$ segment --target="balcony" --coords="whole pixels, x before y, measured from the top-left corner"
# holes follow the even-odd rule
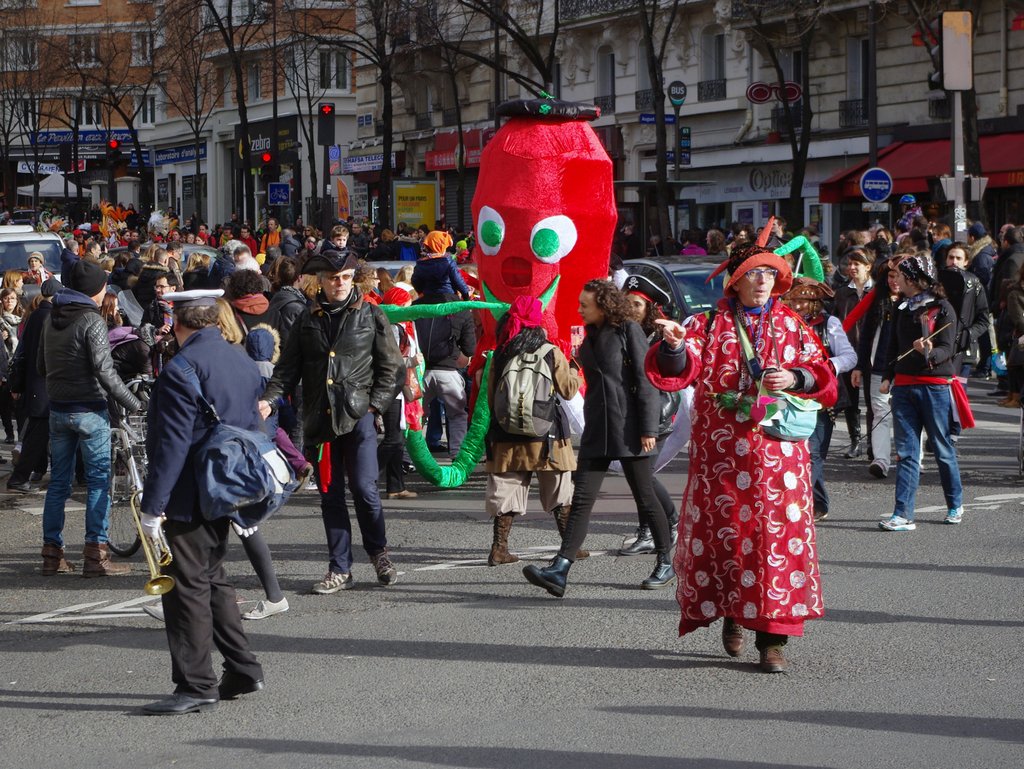
[[[597,96],[594,100],[594,104],[600,109],[601,115],[610,115],[615,113],[615,103],[616,97],[613,95],[607,95],[605,96]]]
[[[433,128],[432,112],[426,113],[417,113],[415,117],[415,130],[425,130]]]
[[[442,110],[442,124],[445,126],[454,126],[457,124],[458,112],[455,108],[451,108]]]
[[[772,109],[771,116],[771,130],[788,137],[788,129],[785,117],[785,106],[778,106]],[[789,104],[789,108],[795,130],[799,133],[801,127],[802,115],[802,105],[799,103]]]
[[[714,79],[698,82],[698,101],[703,102],[720,101],[726,98],[726,79]]]
[[[635,110],[641,112],[649,112],[654,110],[655,100],[658,95],[653,89],[646,89],[635,92]]]
[[[377,136],[383,136],[385,132],[385,127],[383,121],[379,119],[374,119],[374,134]]]
[[[559,5],[560,21],[568,22],[626,11],[634,11],[636,7],[635,0],[560,0]]]
[[[865,99],[852,99],[839,101],[839,124],[841,128],[853,128],[867,125],[867,105]]]

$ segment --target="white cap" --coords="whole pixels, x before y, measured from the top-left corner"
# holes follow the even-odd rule
[[[177,307],[182,308],[189,306],[211,306],[215,304],[217,299],[225,294],[223,289],[193,289],[193,290],[165,293],[161,299],[174,303]]]

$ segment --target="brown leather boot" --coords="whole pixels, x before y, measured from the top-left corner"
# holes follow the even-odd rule
[[[42,548],[41,554],[43,561],[41,574],[45,576],[52,576],[58,574],[72,573],[75,569],[74,565],[64,559],[64,549],[52,544],[44,544]]]
[[[515,515],[515,513],[496,515],[493,521],[493,542],[488,561],[489,566],[494,566],[519,562],[519,558],[508,551],[508,539]]]
[[[82,576],[86,578],[108,576],[121,576],[129,574],[131,570],[130,565],[115,563],[110,560],[107,544],[86,542],[84,548],[83,560],[84,562]]]
[[[787,669],[788,663],[783,654],[782,647],[776,646],[772,646],[761,650],[760,655],[759,668],[766,673],[784,673]]]
[[[743,628],[731,618],[726,617],[723,621],[722,634],[722,640],[724,649],[730,657],[738,657],[743,651],[744,643]]]
[[[564,539],[565,532],[567,525],[570,509],[563,505],[559,505],[552,511],[556,524],[559,535]],[[586,558],[590,555],[589,551],[583,549],[579,549],[576,555],[576,560]]]

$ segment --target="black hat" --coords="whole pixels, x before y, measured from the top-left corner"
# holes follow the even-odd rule
[[[639,295],[652,303],[663,307],[668,305],[671,301],[669,294],[655,284],[649,279],[643,276],[637,275],[629,275],[623,285],[622,290],[628,294],[635,294]]]
[[[41,283],[40,290],[41,295],[46,298],[50,298],[56,295],[61,290],[62,286],[60,282],[54,277],[51,277]]]
[[[69,288],[91,297],[99,293],[106,285],[108,281],[108,275],[98,264],[84,259],[80,259],[70,268],[69,279]]]
[[[332,274],[351,269],[356,269],[358,262],[356,255],[346,249],[345,251],[337,251],[329,250],[311,257],[302,267],[301,274],[316,274],[322,272],[328,272]]]

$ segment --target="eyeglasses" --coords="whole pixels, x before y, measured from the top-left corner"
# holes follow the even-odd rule
[[[774,281],[778,274],[778,270],[774,268],[760,268],[750,270],[744,273],[746,280],[752,283],[757,282],[762,279],[766,281]]]

